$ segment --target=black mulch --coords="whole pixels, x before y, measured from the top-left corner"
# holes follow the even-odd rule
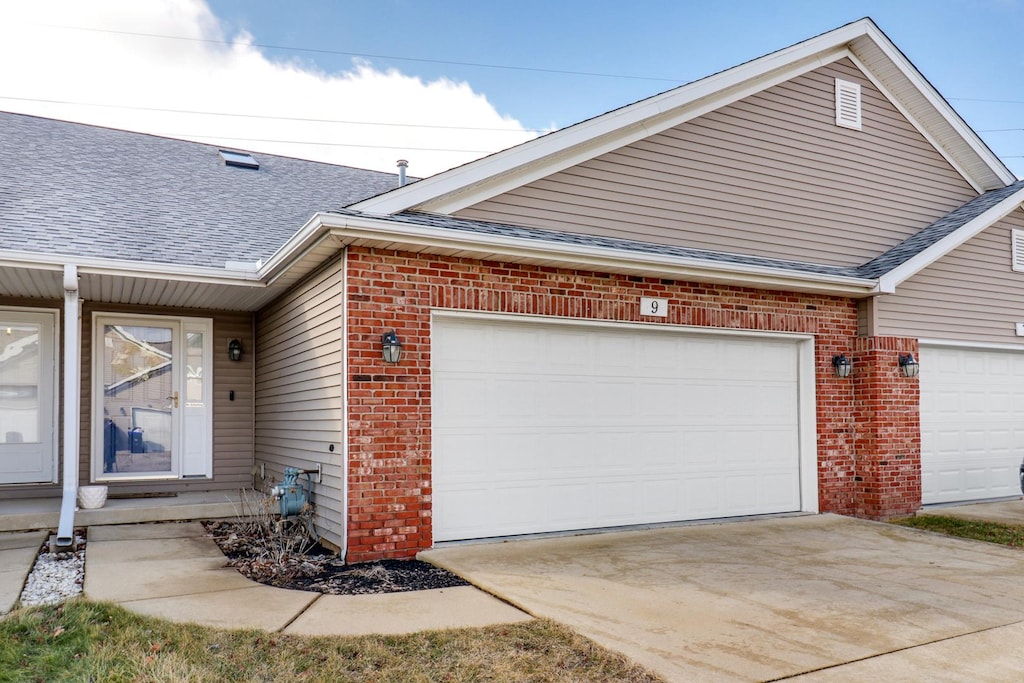
[[[469,585],[465,580],[439,567],[413,559],[403,560],[383,560],[347,565],[329,550],[318,544],[301,554],[287,555],[280,561],[276,558],[272,561],[266,555],[255,550],[253,545],[237,534],[238,525],[230,522],[205,522],[205,527],[229,560],[229,564],[254,581],[278,587],[337,595],[375,594],[435,589]]]

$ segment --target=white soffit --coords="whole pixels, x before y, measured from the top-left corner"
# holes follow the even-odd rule
[[[719,73],[616,110],[393,191],[353,204],[350,209],[383,216],[411,209],[449,214],[677,125],[844,57],[851,57],[865,68],[870,79],[885,86],[885,91],[923,133],[979,191],[1001,187],[1015,181],[1015,177],[870,19],[862,19],[824,34]]]
[[[850,48],[873,81],[884,86],[883,90],[940,151],[951,158],[952,163],[981,191],[1001,188],[1017,180],[1013,174],[927,80],[877,26],[869,22],[865,24],[864,35],[850,42]]]

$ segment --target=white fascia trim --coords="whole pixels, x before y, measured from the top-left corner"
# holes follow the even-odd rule
[[[1004,186],[1014,182],[1018,179],[987,146],[918,70],[873,22],[866,22],[864,32],[877,46],[893,64],[912,84],[953,129],[958,136],[962,139],[1003,182]]]
[[[574,146],[593,144],[594,139],[612,135],[619,146],[633,134],[645,137],[667,128],[733,101],[850,54],[846,46],[850,41],[867,34],[873,23],[865,19],[740,65],[555,132],[534,140],[407,186],[351,205],[354,210],[381,215],[391,214],[430,203],[431,211],[444,212],[458,210],[450,208],[447,195],[462,192],[474,185],[505,174],[515,175],[490,191],[497,194],[501,187],[522,184],[524,167],[547,158],[556,158],[544,166],[546,174],[558,170],[563,159],[566,167],[578,162],[580,155],[571,153]],[[589,148],[589,154],[594,155],[607,146]],[[456,196],[450,205],[465,204]],[[669,115],[681,109],[687,110],[674,118]],[[709,102],[699,105],[702,98],[709,98]]]
[[[980,194],[986,191],[985,186],[968,172],[949,152],[946,147],[937,140],[906,107],[901,101],[892,94],[888,87],[873,74],[855,53],[851,53],[850,58],[862,73],[900,113],[957,172],[963,178]]]
[[[874,291],[878,281],[873,279],[817,274],[753,265],[715,262],[694,258],[642,253],[620,249],[491,235],[417,225],[370,217],[319,214],[323,223],[341,243],[347,245],[360,240],[369,240],[389,245],[396,244],[479,253],[483,258],[504,257],[534,259],[563,264],[566,268],[592,270],[600,272],[610,269],[675,279],[706,280],[760,288],[798,289],[842,296],[867,296]]]
[[[331,238],[323,223],[323,217],[332,214],[322,213],[315,214],[272,255],[267,260],[256,273],[259,279],[269,286],[286,273],[293,264],[315,249],[326,239]]]
[[[669,109],[653,104],[642,120],[621,125],[614,119],[597,119],[565,130],[573,134],[573,139],[565,139],[566,146],[543,158],[528,158],[509,173],[499,172],[478,182],[430,201],[417,204],[416,208],[435,213],[450,214],[521,186],[660,133],[852,54],[844,47],[826,53],[813,56],[753,80],[744,80],[738,85],[726,85],[711,93],[698,92],[682,104]],[[524,147],[518,147],[509,151],[528,153]],[[694,86],[705,84],[701,81]]]
[[[107,275],[161,280],[259,287],[263,286],[256,272],[247,270],[228,270],[217,268],[190,266],[63,255],[56,255],[16,251],[1,251],[0,256],[0,267],[12,267],[61,272],[66,263],[73,262],[77,267],[78,275]]]
[[[901,265],[885,274],[879,278],[877,293],[894,293],[897,286],[989,227],[1009,214],[1024,202],[1024,188],[1022,188],[928,248],[919,253]]]

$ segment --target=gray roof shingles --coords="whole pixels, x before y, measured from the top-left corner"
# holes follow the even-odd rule
[[[122,259],[178,265],[222,267],[226,261],[254,261],[268,258],[318,210],[361,216],[345,206],[395,188],[397,175],[257,153],[260,170],[225,166],[215,146],[54,120],[0,112],[0,249]],[[406,224],[564,244],[573,244],[731,264],[764,267],[814,275],[875,279],[902,264],[1024,187],[1024,180],[973,199],[871,261],[852,268],[641,242],[409,211],[385,218]]]
[[[872,260],[859,266],[831,266],[798,261],[704,250],[519,226],[515,225],[458,218],[452,216],[409,211],[393,215],[390,219],[410,224],[556,243],[582,245],[651,254],[689,258],[711,262],[771,268],[801,273],[874,280],[894,269],[965,225],[1008,197],[1024,189],[1024,179],[1008,186],[987,192],[971,200]],[[343,208],[340,213],[356,213]]]
[[[189,266],[224,267],[225,262],[266,260],[317,212],[344,206],[396,187],[397,175],[257,153],[258,170],[225,166],[215,146],[23,115],[0,112],[0,249],[78,256],[100,257]]]
[[[969,201],[884,253],[859,267],[859,271],[866,277],[877,278],[894,269],[951,234],[1003,200],[1024,188],[1024,180],[1020,180],[1010,185],[987,192]]]
[[[410,224],[533,240],[622,250],[645,254],[654,254],[742,265],[756,266],[815,274],[848,277],[859,277],[855,268],[824,265],[746,255],[735,254],[642,242],[624,239],[596,236],[459,218],[443,215],[420,212],[403,212],[390,217],[390,219]],[[339,213],[354,213],[344,210]]]

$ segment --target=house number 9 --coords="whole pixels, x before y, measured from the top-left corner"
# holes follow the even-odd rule
[[[668,303],[667,299],[645,297],[641,297],[640,302],[640,314],[644,316],[667,317]]]

